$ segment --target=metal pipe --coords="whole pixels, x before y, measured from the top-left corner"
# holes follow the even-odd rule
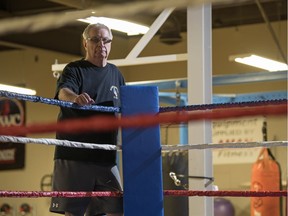
[[[281,56],[285,63],[287,62],[287,57],[283,51],[280,44],[278,39],[274,31],[267,15],[266,14],[266,13],[262,5],[259,0],[255,0],[255,1],[262,16],[268,28],[268,30],[269,30],[276,45],[279,51]]]

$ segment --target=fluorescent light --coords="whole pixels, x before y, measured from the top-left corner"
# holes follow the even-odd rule
[[[276,71],[288,70],[288,65],[284,63],[273,60],[259,56],[253,54],[250,54],[246,55],[240,55],[230,56],[229,59],[241,63],[251,66],[261,68],[267,70],[271,72]]]
[[[29,95],[36,95],[36,91],[31,89],[20,87],[12,86],[8,85],[0,84],[0,90],[1,90],[17,93]]]
[[[107,26],[111,29],[123,32],[130,36],[133,35],[145,34],[149,29],[147,26],[142,25],[126,21],[122,20],[104,17],[98,17],[93,16],[83,19],[77,19],[80,21],[88,23],[101,23]]]

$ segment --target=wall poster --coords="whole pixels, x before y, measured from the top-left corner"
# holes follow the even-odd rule
[[[21,126],[25,125],[26,118],[25,117],[25,101],[20,101],[16,99],[12,99],[4,97],[0,97],[0,126],[2,127],[17,126]],[[0,142],[0,170],[4,170],[23,169],[25,165],[25,144],[11,143],[6,143]]]

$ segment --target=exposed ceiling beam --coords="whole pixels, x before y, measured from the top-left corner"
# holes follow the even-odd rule
[[[144,35],[142,37],[127,56],[126,59],[133,59],[138,57],[138,56],[154,36],[160,28],[170,15],[173,12],[174,8],[169,8],[162,11],[162,12],[150,27],[148,32]]]
[[[87,1],[79,0],[48,0],[48,1],[61,4],[66,6],[79,9],[84,9],[88,7],[85,7],[85,2]]]
[[[103,2],[99,1],[87,0],[48,0],[48,1],[60,4],[77,9],[82,9],[80,10],[86,9],[103,5]],[[104,2],[108,4],[112,2],[110,1],[106,1]],[[120,3],[126,2],[128,1],[124,1],[120,0],[122,1]]]

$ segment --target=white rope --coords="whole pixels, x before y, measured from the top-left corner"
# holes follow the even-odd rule
[[[100,144],[88,143],[77,142],[73,141],[53,139],[43,138],[29,138],[25,137],[5,136],[0,136],[0,142],[23,143],[23,144],[30,143],[40,144],[53,145],[69,147],[82,148],[92,149],[111,150],[121,150],[121,145]],[[181,150],[200,149],[208,149],[231,148],[248,148],[263,147],[267,147],[288,146],[288,141],[268,141],[264,142],[253,142],[231,143],[223,143],[219,144],[213,143],[208,144],[204,144],[172,145],[162,145],[162,150],[165,151]]]
[[[252,142],[232,143],[223,143],[219,144],[215,143],[207,144],[199,144],[191,145],[193,144],[183,145],[162,145],[162,150],[172,151],[175,150],[180,150],[199,149],[210,149],[229,148],[246,148],[265,147],[266,147],[287,146],[288,141],[267,141],[265,142]]]
[[[24,144],[27,143],[41,144],[52,145],[63,146],[67,147],[82,148],[92,149],[111,150],[119,150],[120,148],[121,147],[113,145],[107,144],[103,144],[83,143],[79,142],[64,140],[53,139],[41,138],[29,138],[25,137],[5,136],[0,136],[0,142],[22,143]]]
[[[92,15],[92,11],[96,12],[95,16],[107,16],[119,18],[132,17],[137,14],[142,13],[149,13],[153,14],[158,13],[167,8],[175,7],[179,8],[183,8],[189,6],[195,6],[208,3],[215,3],[244,2],[249,0],[176,0],[155,0],[153,1],[143,1],[123,4],[107,5],[100,7],[91,8],[84,10],[73,11],[67,12],[62,12],[46,13],[22,17],[18,17],[6,19],[2,19],[0,22],[0,35],[3,35],[13,33],[36,32],[45,30],[54,29],[74,23],[76,19],[88,17]]]

